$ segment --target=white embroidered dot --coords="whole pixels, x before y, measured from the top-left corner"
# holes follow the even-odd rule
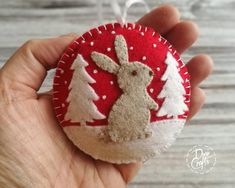
[[[161,36],[158,40],[160,43],[162,39],[161,40]]]
[[[144,61],[148,58],[145,56],[143,56],[142,59]]]
[[[94,46],[94,42],[90,42],[90,46]]]
[[[113,85],[115,83],[112,81],[110,81],[110,84]]]
[[[85,40],[83,40],[82,43],[85,43]]]
[[[132,46],[128,49],[133,50],[135,48]]]
[[[102,98],[104,100],[108,97],[105,95],[103,95]]]
[[[107,51],[110,52],[111,50],[111,48],[107,48]]]
[[[150,88],[150,93],[153,93],[154,91],[154,89],[152,88]]]
[[[116,32],[114,31],[112,31],[111,34],[116,34]]]
[[[131,30],[133,28],[129,27],[128,30]]]
[[[66,81],[64,81],[65,86],[68,82]]]
[[[157,67],[157,71],[160,71],[160,69],[161,68]]]
[[[139,33],[143,36],[144,36],[144,32]]]
[[[63,103],[60,105],[63,107],[65,107],[65,104]]]
[[[153,46],[155,49],[157,46],[157,44],[154,43]]]
[[[94,74],[97,74],[98,72],[95,68],[93,71]]]
[[[71,57],[74,57],[75,55],[76,54],[71,54]]]
[[[97,33],[102,34],[102,32],[100,31]]]

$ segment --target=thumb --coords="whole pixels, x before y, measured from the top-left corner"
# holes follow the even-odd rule
[[[9,59],[0,71],[0,92],[4,87],[6,95],[13,94],[18,97],[27,96],[27,98],[37,96],[36,93],[46,76],[48,70],[57,66],[57,63],[61,55],[68,45],[78,37],[78,36],[74,34],[58,37],[57,38],[45,39],[31,40],[27,42],[15,52],[13,56]]]

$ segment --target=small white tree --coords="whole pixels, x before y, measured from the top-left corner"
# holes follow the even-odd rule
[[[176,118],[180,115],[184,114],[188,109],[188,108],[184,101],[185,101],[184,95],[186,93],[184,88],[183,83],[184,82],[178,70],[178,63],[172,55],[172,54],[168,52],[165,62],[167,66],[166,70],[161,79],[162,81],[166,81],[158,97],[160,99],[164,98],[164,101],[160,109],[157,114],[158,118],[159,117],[167,115],[168,118],[172,117]]]
[[[70,92],[67,101],[69,104],[67,112],[65,116],[66,121],[67,120],[71,120],[71,122],[79,122],[82,126],[87,124],[85,123],[88,122],[93,122],[93,119],[103,119],[106,117],[101,113],[99,112],[96,106],[93,101],[98,100],[99,98],[92,87],[88,84],[91,84],[97,82],[89,75],[85,69],[85,67],[89,65],[79,53],[78,55],[71,67],[72,70],[74,70],[72,79],[69,86]]]

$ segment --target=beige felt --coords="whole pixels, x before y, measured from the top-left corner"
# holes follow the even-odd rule
[[[131,140],[142,139],[146,138],[151,136],[151,131],[147,128],[150,121],[150,109],[157,109],[158,106],[152,98],[148,95],[146,88],[149,84],[153,77],[149,75],[150,68],[138,62],[134,62],[132,63],[124,64],[121,68],[118,73],[118,80],[119,86],[123,91],[123,93],[113,106],[108,119],[109,124],[108,131],[113,141],[119,142]],[[133,70],[136,70],[138,75],[134,76],[131,74]]]
[[[115,41],[115,50],[120,64],[127,63],[128,63],[129,58],[127,45],[126,42],[125,38],[121,35],[117,35]]]
[[[115,49],[119,62],[115,63],[107,55],[96,52],[92,52],[91,56],[94,61],[98,66],[104,70],[109,72],[116,73],[118,81],[119,87],[122,89],[123,93],[117,100],[113,106],[108,118],[108,128],[107,130],[110,137],[114,142],[123,142],[132,140],[143,139],[151,137],[152,133],[148,127],[150,120],[150,110],[155,109],[155,110],[159,107],[154,100],[150,97],[146,90],[147,87],[150,83],[153,77],[151,68],[144,64],[140,62],[128,62],[128,52],[127,45],[125,39],[122,35],[118,35],[115,39]],[[119,68],[116,72],[117,66],[118,63],[120,64]]]
[[[117,73],[119,69],[119,65],[112,60],[112,59],[105,55],[97,52],[92,52],[91,57],[92,59],[97,65],[99,67],[102,69],[111,73],[117,74]]]
[[[81,126],[72,126],[64,127],[64,131],[73,143],[86,153],[90,155],[94,158],[114,163],[128,163],[140,161],[145,161],[155,156],[161,152],[167,149],[175,140],[176,136],[180,133],[184,126],[186,120],[179,119],[177,120],[165,120],[151,123],[149,126],[152,132],[153,132],[152,137],[142,140],[138,140],[127,142],[117,143],[110,141],[109,142],[109,138],[106,134],[102,134],[106,131],[106,126],[91,127],[87,126],[79,127]]]

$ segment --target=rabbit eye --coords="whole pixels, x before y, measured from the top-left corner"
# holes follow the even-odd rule
[[[151,71],[149,71],[149,75],[152,76],[153,76],[153,72]]]
[[[136,76],[137,75],[137,71],[135,70],[130,73],[134,76]]]

